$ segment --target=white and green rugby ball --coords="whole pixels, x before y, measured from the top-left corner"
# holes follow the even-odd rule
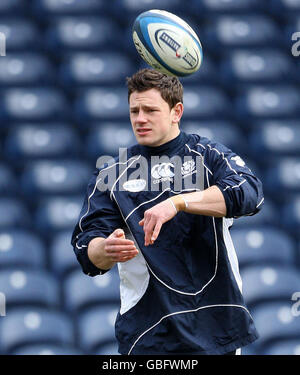
[[[142,13],[136,19],[133,26],[132,34],[134,43],[137,50],[140,55],[149,65],[158,70],[167,74],[184,77],[195,73],[200,67],[202,60],[202,48],[201,43],[197,35],[191,27],[183,20],[179,17],[167,11],[153,9]]]

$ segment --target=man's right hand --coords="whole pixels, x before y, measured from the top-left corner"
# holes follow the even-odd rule
[[[95,238],[90,241],[88,248],[88,255],[90,259],[98,268],[103,269],[110,269],[115,263],[120,262],[125,262],[135,257],[139,253],[133,241],[125,238],[124,230],[120,229],[116,229],[110,236],[105,239],[103,238]]]

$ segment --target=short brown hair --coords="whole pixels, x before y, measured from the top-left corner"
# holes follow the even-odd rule
[[[178,102],[183,102],[183,87],[181,83],[178,78],[174,76],[170,76],[153,69],[146,68],[140,70],[130,77],[127,77],[128,95],[128,103],[131,94],[136,91],[141,92],[149,90],[153,88],[157,89],[160,93],[162,97],[169,105],[171,110]]]

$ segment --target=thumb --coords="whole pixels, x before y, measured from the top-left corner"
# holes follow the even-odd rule
[[[116,229],[109,237],[121,238],[125,238],[125,234],[123,230],[121,229]]]

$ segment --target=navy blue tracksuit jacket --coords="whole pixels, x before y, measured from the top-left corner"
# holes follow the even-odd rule
[[[127,238],[133,239],[139,251],[138,255],[130,261],[118,263],[121,303],[115,326],[120,354],[224,354],[253,342],[258,336],[251,315],[244,302],[237,258],[229,230],[234,218],[257,213],[263,204],[262,184],[253,174],[240,157],[224,146],[197,135],[181,132],[178,137],[157,148],[135,145],[128,149],[125,156],[116,158],[96,170],[89,184],[80,217],[73,233],[72,242],[75,253],[84,273],[93,276],[107,272],[97,268],[87,257],[87,247],[90,240],[96,237],[108,237],[116,228],[124,228]],[[147,209],[175,194],[202,190],[214,185],[218,186],[224,196],[227,209],[227,217],[217,218],[180,212],[171,220],[163,225],[158,238],[152,246],[144,247],[144,230],[138,224]]]

